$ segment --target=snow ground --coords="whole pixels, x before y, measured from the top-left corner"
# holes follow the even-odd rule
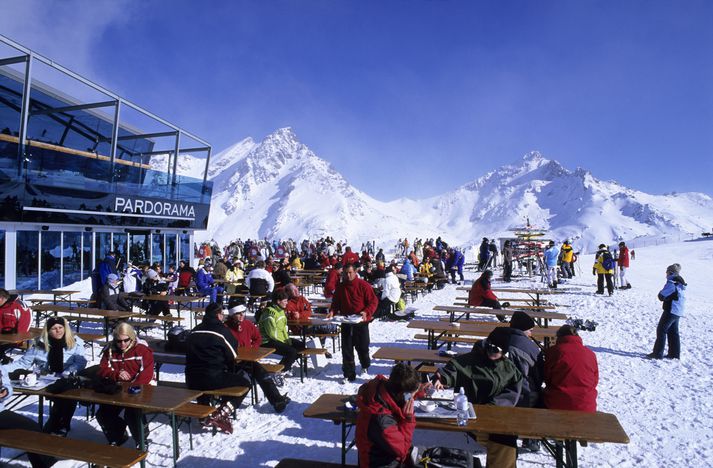
[[[594,296],[594,277],[591,273],[592,256],[581,257],[582,274],[567,283],[582,290],[555,296],[553,301],[567,307],[560,310],[573,316],[598,321],[596,332],[582,332],[585,343],[596,352],[600,371],[598,409],[616,415],[631,439],[631,444],[592,444],[579,450],[581,466],[626,467],[691,466],[713,466],[713,400],[708,393],[713,385],[707,360],[713,346],[713,323],[709,309],[713,299],[713,289],[710,285],[713,242],[687,242],[647,248],[638,248],[628,276],[633,288],[608,297]],[[282,415],[275,414],[264,399],[256,407],[244,406],[239,410],[234,434],[230,435],[203,433],[194,422],[194,450],[189,451],[186,427],[181,428],[180,441],[183,452],[178,466],[234,467],[274,466],[281,458],[292,457],[339,462],[339,427],[328,422],[302,418],[303,411],[322,393],[355,393],[362,382],[341,384],[341,357],[338,351],[329,363],[317,373],[313,371],[302,385],[297,377],[288,379],[285,387],[293,401]],[[675,262],[682,264],[682,276],[689,282],[686,315],[681,321],[682,357],[680,361],[650,361],[643,358],[652,348],[661,307],[656,295],[664,283],[665,266]],[[371,354],[382,346],[424,347],[426,342],[412,340],[415,330],[407,329],[404,323],[375,322],[371,327]],[[171,432],[165,416],[151,423],[149,466],[171,466]],[[461,435],[417,430],[414,442],[418,445],[441,445],[469,447],[485,459],[478,446]],[[416,301],[417,317],[436,318],[431,306],[452,303],[459,292],[450,286]],[[81,406],[75,417],[70,437],[105,442],[96,421],[87,422]],[[542,453],[521,455],[518,466],[554,466],[551,456]],[[0,463],[6,466],[27,466],[26,458],[9,462],[17,453],[3,448]],[[161,378],[180,380],[182,376],[178,367],[163,366]],[[388,374],[391,362],[374,361],[369,372]],[[21,409],[27,416],[35,417],[37,408],[35,403]],[[510,284],[514,286],[539,286],[538,282],[529,280]],[[55,466],[81,466],[78,462],[62,461]],[[356,463],[356,450],[351,450],[349,462]],[[474,272],[465,277],[472,280]]]

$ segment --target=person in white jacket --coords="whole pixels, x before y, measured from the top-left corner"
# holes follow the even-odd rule
[[[399,280],[396,274],[396,265],[389,265],[384,278],[381,282],[380,286],[381,292],[380,301],[376,316],[379,318],[387,317],[390,313],[391,309],[400,299],[402,293]]]

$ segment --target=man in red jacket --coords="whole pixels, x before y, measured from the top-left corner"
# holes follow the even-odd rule
[[[617,265],[619,269],[620,281],[620,289],[630,289],[631,285],[626,278],[626,273],[629,268],[630,262],[629,250],[624,241],[619,243],[619,256],[617,261]]]
[[[341,263],[337,263],[327,274],[323,291],[326,299],[332,298],[337,287],[341,276],[343,271],[343,267]]]
[[[368,324],[377,308],[378,300],[371,285],[358,277],[355,267],[351,264],[344,267],[344,280],[337,288],[332,299],[332,303],[328,317],[335,315],[347,316],[352,315],[361,315],[361,322],[354,324],[342,324],[341,331],[343,363],[342,367],[344,378],[350,382],[356,381],[356,371],[354,357],[354,349],[356,349],[362,369],[362,374],[367,375],[370,364],[369,348],[370,340]]]
[[[356,253],[352,252],[352,248],[348,246],[345,248],[345,252],[342,258],[342,262],[344,265],[348,265],[352,264],[360,262],[359,261],[359,257]]]
[[[356,425],[356,443],[359,454],[359,468],[395,466],[405,466],[411,450],[413,432],[416,424],[414,413],[414,394],[419,388],[419,379],[415,370],[406,364],[396,364],[387,380],[382,374],[361,386],[357,396],[357,405],[359,409]],[[408,401],[405,395],[409,395]]]
[[[598,377],[598,366],[595,353],[584,346],[582,340],[578,335],[575,327],[568,325],[564,325],[557,331],[557,344],[545,351],[545,366],[544,370],[546,387],[544,391],[544,398],[545,406],[550,409],[576,410],[590,412],[596,412],[596,404]]]

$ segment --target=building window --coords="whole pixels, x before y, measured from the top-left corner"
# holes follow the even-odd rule
[[[84,232],[86,233],[82,233],[82,280],[91,277],[92,265],[92,250],[93,234],[89,232]]]
[[[152,234],[152,255],[151,264],[157,263],[163,267],[165,255],[164,254],[164,234]]]
[[[120,253],[119,258],[117,258],[118,264],[117,271],[122,271],[126,265],[127,253],[127,249],[128,235],[124,233],[113,233],[112,238],[113,246],[113,250]]]
[[[41,271],[39,288],[45,290],[55,289],[61,287],[61,278],[60,259],[62,255],[61,248],[61,232],[45,231],[41,233]]]
[[[166,242],[167,258],[165,267],[165,271],[168,271],[168,267],[172,266],[177,269],[177,235],[173,234],[166,234]]]
[[[95,235],[95,249],[94,251],[95,265],[99,265],[112,249],[111,240],[111,233],[97,232]]]
[[[17,256],[16,260],[17,270],[16,289],[23,289],[38,290],[38,251],[39,233],[35,231],[18,231],[16,249]]]
[[[5,288],[5,232],[0,229],[0,287]]]
[[[191,242],[189,234],[180,234],[180,251],[179,260],[183,260],[190,263],[191,254],[190,256],[191,250]]]
[[[63,232],[63,249],[62,254],[63,258],[62,273],[62,286],[66,286],[72,284],[81,280],[81,255],[82,251],[81,247],[82,233],[78,232]]]
[[[135,265],[141,265],[148,264],[149,262],[150,251],[149,234],[131,234],[130,239],[130,248],[129,257],[131,262]]]

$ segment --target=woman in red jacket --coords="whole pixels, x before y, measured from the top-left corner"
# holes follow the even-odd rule
[[[468,301],[468,305],[474,307],[489,307],[495,309],[502,309],[503,305],[501,305],[491,288],[491,281],[493,274],[492,270],[485,270],[481,275],[474,283],[469,293]],[[504,315],[498,315],[496,316],[501,322],[505,322],[506,320]],[[505,307],[510,304],[505,303]]]
[[[598,377],[598,366],[595,353],[584,346],[582,340],[578,335],[575,327],[568,325],[564,325],[557,331],[557,344],[545,351],[545,364],[544,373],[546,387],[544,391],[544,402],[546,407],[550,409],[576,410],[590,412],[596,412],[596,404]]]
[[[118,383],[128,383],[132,386],[139,386],[148,385],[153,378],[154,366],[153,353],[149,347],[137,341],[136,333],[132,326],[122,321],[114,328],[113,339],[102,356],[98,375]],[[140,409],[101,404],[97,412],[96,417],[109,443],[113,445],[121,445],[128,440],[127,424],[137,447],[140,446],[140,439],[141,429],[139,421],[142,413]],[[123,410],[124,418],[119,416]]]

